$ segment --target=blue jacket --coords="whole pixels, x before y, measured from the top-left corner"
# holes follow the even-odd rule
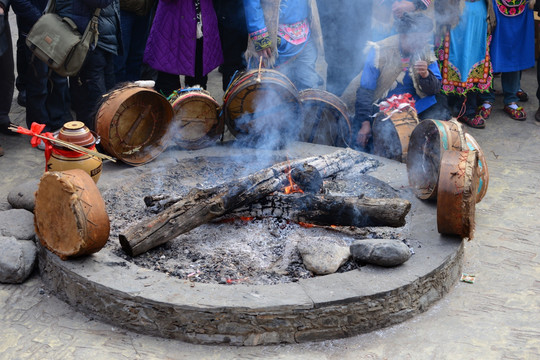
[[[108,52],[115,54],[121,54],[123,48],[121,37],[120,14],[120,9],[119,0],[56,0],[56,12],[59,16],[71,18],[75,23],[82,34],[86,28],[96,8],[101,8],[98,27],[99,33],[98,44],[97,46]]]

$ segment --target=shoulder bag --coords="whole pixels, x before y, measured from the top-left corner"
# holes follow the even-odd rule
[[[81,68],[88,52],[91,42],[96,46],[99,35],[98,30],[98,19],[101,8],[97,8],[82,35],[78,32],[77,27],[73,20],[67,17],[62,18],[55,13],[56,0],[50,0],[44,13],[34,25],[29,32],[26,39],[26,44],[30,49],[34,56],[46,63],[49,68],[62,76],[71,76],[77,74]]]

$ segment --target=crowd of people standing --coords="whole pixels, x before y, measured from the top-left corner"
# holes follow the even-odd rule
[[[28,127],[34,122],[45,124],[45,131],[55,132],[74,117],[94,129],[96,107],[103,95],[123,82],[147,79],[155,80],[155,89],[165,96],[182,87],[199,86],[206,90],[209,73],[219,67],[224,91],[237,71],[259,66],[259,62],[287,75],[298,89],[323,88],[339,96],[351,88],[355,90],[354,118],[355,146],[368,151],[373,115],[378,109],[372,105],[393,94],[410,93],[414,98],[420,118],[433,117],[446,120],[453,116],[466,125],[476,128],[485,127],[494,103],[493,79],[500,74],[504,100],[504,111],[514,120],[525,121],[527,114],[518,103],[527,97],[520,84],[521,71],[533,67],[535,60],[533,11],[540,10],[533,0],[220,0],[55,0],[55,12],[74,21],[80,32],[84,31],[96,8],[102,9],[99,16],[99,37],[78,74],[67,78],[50,71],[46,64],[35,58],[25,43],[26,36],[47,7],[47,0],[0,0],[0,132],[8,133],[10,107],[15,87],[18,91],[17,102],[26,108],[26,123]],[[16,13],[18,45],[13,50],[8,15],[10,8]],[[326,74],[321,73],[319,63],[325,60]],[[540,108],[534,117],[540,122]]]

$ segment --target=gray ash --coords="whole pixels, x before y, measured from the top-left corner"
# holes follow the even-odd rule
[[[164,244],[135,257],[125,254],[118,241],[118,235],[137,222],[147,220],[156,215],[147,209],[143,200],[144,196],[165,194],[175,197],[186,195],[193,187],[208,188],[246,175],[245,159],[195,158],[165,168],[160,171],[143,172],[123,182],[121,187],[102,192],[111,222],[111,233],[106,248],[119,257],[138,266],[196,282],[230,284],[244,283],[251,284],[273,284],[293,282],[315,276],[304,267],[296,245],[302,238],[313,236],[338,236],[349,243],[358,238],[381,236],[400,238],[401,229],[382,228],[355,229],[349,233],[345,229],[341,232],[325,228],[306,228],[286,220],[274,218],[253,219],[248,221],[236,219],[202,225]],[[366,194],[367,196],[392,197],[397,193],[392,187],[380,185],[376,180],[371,181],[363,175],[349,173],[346,179],[334,179],[326,184],[331,191],[345,195],[357,194],[358,187],[372,185],[380,194]],[[350,260],[337,271],[342,272],[357,269],[359,265]],[[250,169],[251,172],[267,167],[262,163],[259,169]]]

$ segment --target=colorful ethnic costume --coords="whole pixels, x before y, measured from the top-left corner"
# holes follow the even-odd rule
[[[246,53],[249,68],[258,67],[259,61],[257,52],[268,48],[272,49],[272,55],[266,62],[266,67],[272,67],[288,76],[295,85],[301,90],[307,88],[314,88],[322,84],[322,80],[315,70],[318,52],[321,47],[320,26],[318,20],[315,0],[244,0],[244,6],[248,32],[251,40]]]
[[[415,55],[410,58],[404,58],[401,54],[400,49],[399,34],[375,43],[370,43],[367,58],[360,79],[360,86],[357,91],[355,107],[356,111],[355,122],[370,121],[373,114],[372,104],[391,96],[408,93],[414,98],[417,113],[421,116],[426,111],[437,103],[436,94],[440,92],[441,76],[431,45],[427,46],[422,54]],[[416,60],[423,60],[428,62],[429,77],[423,78],[414,73],[412,66]]]
[[[534,24],[533,11],[529,8],[527,0],[491,0],[495,11],[497,24],[493,32],[490,53],[494,72],[501,72],[501,80],[505,104],[504,111],[508,113],[512,119],[522,121],[526,119],[526,114],[522,107],[516,106],[519,99],[517,95],[520,85],[521,70],[534,67],[535,63],[534,48]],[[494,103],[495,97],[493,92],[482,94],[482,100],[488,105]],[[487,111],[480,114],[485,120],[490,115],[491,107],[486,107]]]
[[[472,90],[484,92],[490,90],[492,75],[489,52],[490,35],[488,31],[488,24],[487,20],[488,6],[484,0],[465,1],[463,12],[459,18],[459,23],[453,28],[445,32],[440,46],[437,53],[442,75],[442,92],[448,94],[456,94],[463,95]]]

